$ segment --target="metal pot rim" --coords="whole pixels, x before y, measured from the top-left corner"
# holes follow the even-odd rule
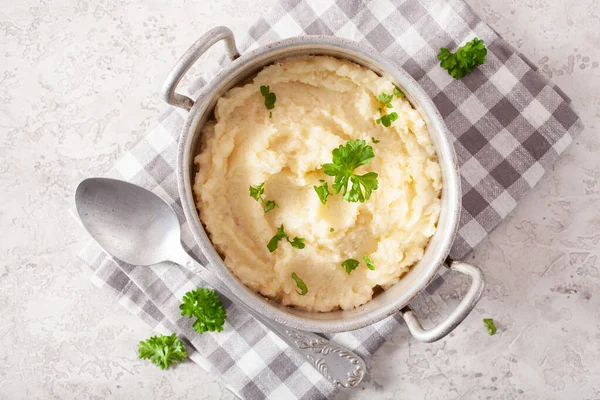
[[[479,270],[471,265],[471,272],[465,272],[473,278],[471,298],[462,300],[466,307],[460,315],[452,315],[437,327],[428,331],[424,330],[407,304],[425,288],[445,262],[455,237],[460,211],[460,183],[457,160],[448,132],[441,116],[431,100],[411,76],[380,55],[351,41],[329,36],[308,36],[286,39],[252,50],[241,56],[237,52],[231,31],[223,26],[212,30],[199,39],[177,63],[166,82],[164,89],[165,98],[169,103],[190,110],[182,131],[178,148],[177,167],[177,177],[182,206],[187,222],[194,237],[213,270],[241,300],[266,317],[292,328],[318,332],[336,332],[349,331],[370,325],[398,312],[405,316],[412,334],[425,341],[438,340],[459,324],[475,305],[483,289],[483,279]],[[256,71],[278,59],[289,57],[295,54],[328,54],[365,65],[381,75],[385,75],[398,85],[425,119],[435,144],[443,175],[442,209],[438,230],[430,242],[423,258],[395,285],[376,298],[354,310],[325,313],[311,313],[284,306],[264,298],[242,284],[225,265],[209,239],[200,220],[194,200],[192,188],[195,170],[193,164],[200,128],[208,118],[216,101],[229,88],[237,85],[242,78],[254,75]],[[219,40],[225,40],[230,63],[208,82],[195,102],[174,92],[175,88],[185,73],[201,54]],[[380,301],[381,297],[389,293],[418,270],[409,287]]]

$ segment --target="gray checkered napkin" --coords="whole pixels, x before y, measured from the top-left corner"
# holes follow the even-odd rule
[[[302,35],[325,34],[347,38],[374,48],[411,74],[434,100],[451,132],[461,166],[463,208],[458,235],[450,255],[461,259],[475,246],[514,208],[519,200],[540,178],[583,127],[570,105],[570,100],[476,15],[463,0],[338,0],[280,0],[269,13],[254,24],[240,47],[242,52],[284,38]],[[224,332],[197,334],[191,328],[191,321],[179,315],[178,305],[183,294],[190,289],[204,285],[198,278],[173,265],[159,265],[149,269],[116,263],[108,258],[93,244],[82,252],[82,257],[94,270],[94,282],[114,289],[123,305],[158,331],[175,332],[186,342],[194,360],[206,369],[219,375],[235,394],[244,399],[331,398],[337,390],[269,331],[234,305],[228,304],[228,317]],[[183,221],[174,172],[177,140],[186,114],[171,108],[159,121],[157,126],[116,164],[112,175],[149,188],[172,204]],[[453,49],[476,36],[484,40],[488,48],[487,62],[465,78],[457,81],[438,65],[436,55],[440,47]],[[332,339],[369,358],[399,324],[398,317],[392,317],[373,326],[349,333],[332,335]],[[200,260],[204,260],[183,222],[185,244]],[[205,80],[199,80],[192,87],[192,92],[199,93]],[[439,301],[434,293],[425,295]]]

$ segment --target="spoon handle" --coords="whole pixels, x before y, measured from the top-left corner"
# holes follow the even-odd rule
[[[181,255],[177,257],[176,263],[183,266],[191,271],[237,305],[243,308],[259,321],[269,328],[288,345],[307,360],[327,379],[338,387],[347,388],[356,387],[366,375],[366,364],[357,354],[314,333],[288,328],[257,313],[237,298],[223,282],[213,273],[203,266],[181,249]]]

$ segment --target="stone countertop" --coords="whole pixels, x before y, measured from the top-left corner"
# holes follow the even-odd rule
[[[98,289],[89,281],[90,272],[75,257],[87,237],[67,212],[74,188],[81,179],[106,172],[127,147],[146,132],[164,106],[158,91],[171,65],[199,35],[215,25],[229,25],[239,37],[269,6],[269,0],[192,0],[169,2],[141,0],[67,0],[60,2],[27,0],[6,2],[0,13],[0,146],[1,260],[0,265],[0,399],[72,398],[99,399],[110,398],[234,398],[214,377],[189,361],[166,373],[136,358],[136,344],[153,332],[121,307],[109,292]],[[342,393],[342,399],[513,399],[600,399],[600,249],[600,139],[597,132],[600,124],[600,13],[597,0],[468,0],[483,18],[534,62],[569,95],[587,128],[511,216],[468,257],[483,269],[489,282],[484,297],[471,315],[446,339],[430,345],[414,341],[402,327],[371,361],[372,379],[359,389]],[[466,286],[458,277],[423,306],[426,313],[439,318]],[[499,330],[495,336],[488,336],[480,319],[493,316]]]

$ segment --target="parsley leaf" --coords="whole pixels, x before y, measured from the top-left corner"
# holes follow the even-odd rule
[[[388,108],[392,108],[391,100],[393,99],[393,95],[389,94],[389,95],[384,92],[382,92],[379,96],[378,98],[380,109],[384,106]]]
[[[390,126],[392,122],[398,119],[398,113],[394,112],[387,114],[386,108],[392,108],[391,100],[393,99],[393,94],[388,95],[384,92],[379,95],[378,100],[379,103],[378,110],[382,116],[376,120],[376,124],[382,124],[386,127]],[[395,86],[393,93],[395,94],[400,93],[403,97],[403,93],[399,91]]]
[[[278,242],[282,239],[286,237],[287,237],[287,235],[284,231],[283,223],[278,229],[276,233],[270,240],[267,245],[268,250],[271,252],[275,251],[278,247]]]
[[[456,79],[459,79],[470,73],[474,68],[486,62],[486,58],[487,50],[483,41],[477,38],[475,38],[458,49],[456,53],[452,53],[446,48],[441,48],[437,57],[440,61],[440,66],[448,71],[451,76]]]
[[[277,205],[275,201],[269,200],[264,203],[263,208],[264,212],[266,213],[276,207]]]
[[[322,203],[322,204],[326,204],[327,198],[327,197],[331,195],[329,191],[328,184],[329,183],[325,182],[322,185],[318,186],[313,186],[313,187],[319,198]]]
[[[283,224],[281,224],[276,233],[267,244],[267,248],[268,248],[270,252],[274,252],[278,247],[278,243],[280,240],[285,238],[292,247],[299,249],[303,249],[305,246],[304,242],[304,238],[295,237],[293,240],[290,240],[289,236],[285,233]]]
[[[329,231],[331,232],[334,232],[334,228],[332,227],[331,226]]]
[[[355,259],[346,259],[342,264],[342,265],[347,273],[349,274],[358,267],[359,263],[359,261]]]
[[[297,290],[296,292],[300,295],[305,295],[308,291],[308,289],[305,283],[304,282],[296,273],[292,273],[291,276],[295,281],[298,289],[300,289],[300,291]]]
[[[375,266],[373,260],[371,259],[366,255],[365,254],[363,258],[365,262],[368,269],[371,270],[375,270]]]
[[[372,191],[377,189],[378,185],[378,179],[377,181],[378,174],[374,172],[370,172],[363,175],[353,175],[350,179],[352,183],[352,188],[348,191],[348,195],[343,197],[348,201],[351,202],[364,202],[370,198]],[[364,196],[362,191],[362,190],[364,190]]]
[[[140,341],[138,345],[138,355],[139,359],[148,359],[162,370],[169,368],[169,366],[180,362],[188,356],[186,350],[180,339],[174,333],[168,336],[165,335],[153,336],[144,341]]]
[[[374,155],[372,147],[367,145],[364,140],[357,139],[348,141],[345,146],[341,145],[332,151],[332,155],[333,163],[323,164],[324,174],[335,177],[333,187],[336,194],[343,190],[343,199],[349,202],[364,202],[369,199],[372,191],[378,189],[378,174],[374,172],[370,172],[363,175],[358,175],[354,174],[354,170],[361,165],[369,164]],[[350,189],[347,187],[352,183]]]
[[[221,301],[213,290],[203,288],[193,290],[186,293],[183,298],[180,307],[182,316],[195,317],[196,321],[193,324],[193,328],[196,332],[201,333],[208,331],[222,331],[226,316],[226,312]]]
[[[287,239],[288,241],[292,247],[299,249],[303,249],[305,247],[304,240],[306,239],[302,238],[295,237],[291,242],[288,237]]]
[[[398,119],[398,116],[396,112],[392,112],[392,113],[384,115],[380,118],[376,120],[377,124],[382,124],[386,127],[390,126],[392,122]]]
[[[254,186],[250,185],[249,190],[250,196],[253,198],[257,201],[263,201],[264,187],[265,182],[264,182],[256,186]]]
[[[393,92],[394,95],[398,98],[404,98],[405,96],[405,94],[396,87],[394,87]]]
[[[495,334],[497,330],[495,325],[493,319],[489,318],[484,318],[483,321],[487,329],[490,336]]]
[[[264,186],[265,182],[264,182],[257,186],[250,185],[249,190],[250,196],[263,205],[263,209],[266,214],[269,211],[278,206],[276,202],[272,200],[265,201],[263,196],[264,192]]]
[[[267,109],[270,110],[274,108],[275,107],[276,97],[275,93],[271,92],[270,91],[270,87],[268,86],[264,86],[264,85],[260,87],[260,91],[262,95],[264,98],[264,103]]]
[[[373,137],[371,138],[373,143],[376,144],[380,143],[380,140],[378,140]]]

